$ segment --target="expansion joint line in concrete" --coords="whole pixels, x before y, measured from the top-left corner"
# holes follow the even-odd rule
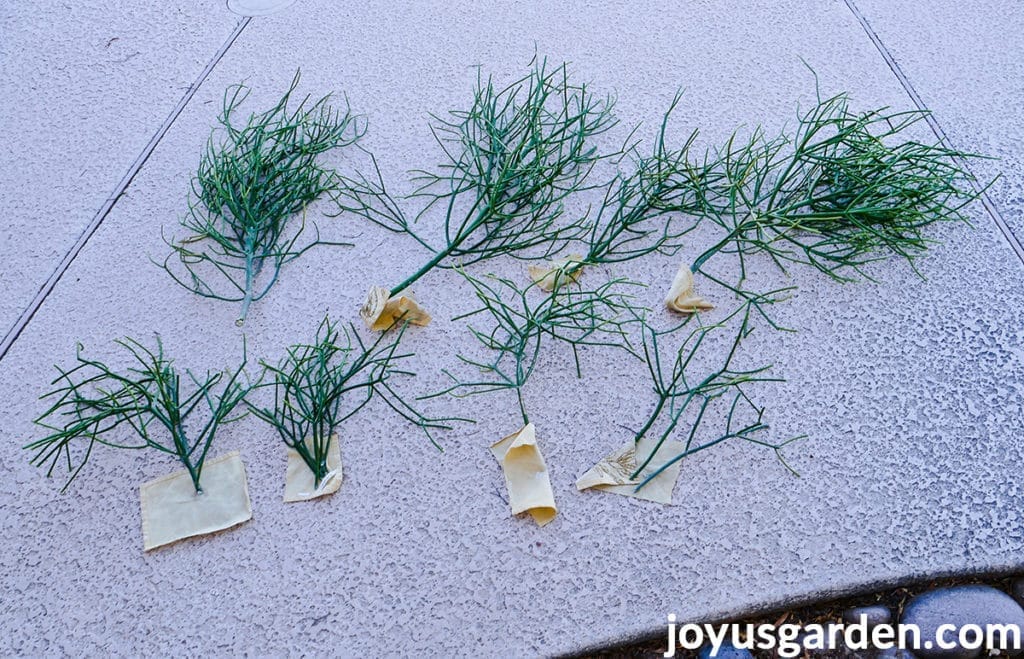
[[[172,110],[128,169],[113,191],[51,275],[39,290],[29,305],[22,313],[15,324],[0,343],[0,360],[2,360],[73,262],[125,192],[142,167],[203,83],[252,19],[246,16],[238,22],[231,34],[209,61]]]
[[[912,101],[919,110],[925,113],[925,118],[929,126],[943,144],[952,144],[937,120],[927,107],[918,93],[891,53],[871,26],[864,14],[859,10],[853,0],[843,0],[858,21]],[[1024,263],[1024,247],[1002,216],[986,189],[975,179],[970,182],[980,196],[983,206],[1002,234],[1005,240],[1021,262]],[[961,159],[960,164],[966,171],[972,171],[966,162]]]

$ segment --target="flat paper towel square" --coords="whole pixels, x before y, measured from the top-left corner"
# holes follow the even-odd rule
[[[146,551],[186,538],[215,532],[235,526],[252,518],[244,466],[238,451],[205,462],[200,479],[202,493],[196,493],[188,471],[182,470],[146,483],[140,487],[144,549]]]

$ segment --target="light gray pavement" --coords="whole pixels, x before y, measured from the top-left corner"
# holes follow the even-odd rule
[[[220,47],[227,41],[242,19],[203,0],[174,0],[136,11],[128,4],[111,0],[86,0],[82,2],[12,2],[0,6],[0,122],[6,139],[0,160],[5,194],[0,195],[0,215],[4,218],[0,239],[0,339],[2,343],[68,252],[106,206],[120,182]]]
[[[575,477],[629,437],[618,425],[638,426],[650,405],[641,367],[613,353],[586,352],[584,381],[572,377],[568,356],[556,350],[526,392],[561,512],[545,529],[507,514],[500,471],[485,447],[518,426],[513,399],[503,396],[442,403],[434,412],[469,414],[479,422],[444,437],[444,455],[376,407],[354,420],[341,440],[347,479],[335,497],[310,504],[281,504],[283,449],[251,418],[225,429],[215,453],[240,449],[246,462],[255,518],[236,530],[142,555],[137,486],[176,467],[158,455],[101,451],[65,496],[17,448],[29,437],[52,362],[69,363],[79,339],[93,356],[111,356],[115,337],[160,334],[168,351],[193,368],[229,366],[242,350],[234,306],[205,301],[173,286],[147,259],[165,253],[159,232],[183,212],[188,182],[226,86],[246,77],[255,88],[253,108],[276,96],[301,66],[304,91],[343,91],[370,122],[368,141],[389,180],[437,161],[425,114],[465,106],[477,63],[508,77],[523,71],[534,51],[572,66],[596,90],[616,91],[624,125],[642,121],[646,138],[678,87],[688,90],[676,118],[679,136],[695,125],[716,141],[740,124],[782,125],[814,91],[801,57],[817,70],[824,91],[850,90],[858,107],[909,107],[909,98],[843,2],[707,3],[624,6],[612,2],[530,3],[481,9],[476,3],[435,3],[397,12],[387,3],[344,4],[302,1],[281,15],[253,20],[221,61],[0,365],[3,512],[0,563],[0,652],[97,654],[212,653],[416,654],[525,656],[569,651],[661,629],[669,611],[683,619],[716,617],[928,575],[1019,568],[1024,547],[1020,428],[1024,387],[1024,270],[980,205],[972,215],[977,228],[940,227],[941,246],[919,263],[926,282],[896,262],[875,267],[877,282],[840,287],[806,271],[793,274],[800,291],[781,314],[797,334],[754,334],[746,348],[750,364],[767,356],[789,381],[761,391],[775,440],[806,432],[811,438],[786,452],[800,479],[756,447],[726,445],[685,462],[672,508],[574,490]],[[412,245],[349,218],[322,224],[328,236],[353,238],[359,249],[314,251],[286,269],[276,290],[254,308],[245,329],[251,357],[277,359],[288,344],[310,338],[324,312],[352,320],[369,284],[393,283],[423,256]],[[414,288],[438,320],[407,339],[424,376],[414,390],[437,388],[454,349],[471,346],[463,325],[447,320],[467,308],[465,286],[455,273],[437,271]],[[644,301],[656,306],[676,269],[675,260],[652,258],[613,271],[653,283]],[[487,269],[518,276],[521,264],[496,263]],[[768,282],[788,281],[765,267]]]

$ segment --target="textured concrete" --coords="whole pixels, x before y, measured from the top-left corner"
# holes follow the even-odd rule
[[[0,264],[0,340],[5,336],[91,221],[162,123],[240,20],[238,16],[205,0],[179,0],[157,3],[143,11],[116,0],[87,0],[79,2],[9,2],[0,7],[0,35],[0,119],[5,143],[0,157],[4,194],[0,195]]]
[[[486,446],[518,427],[512,396],[437,404],[433,411],[473,415],[479,422],[444,437],[444,455],[375,406],[342,431],[345,483],[335,496],[308,504],[281,504],[284,449],[251,418],[225,429],[214,454],[240,449],[247,463],[254,518],[236,530],[142,555],[137,485],[176,468],[159,454],[100,451],[67,496],[29,465],[17,446],[29,438],[50,362],[68,363],[79,339],[93,355],[109,356],[116,337],[162,335],[166,349],[192,368],[228,366],[242,350],[234,305],[211,303],[174,287],[147,259],[165,253],[158,233],[183,211],[188,183],[225,86],[246,77],[258,89],[253,101],[273,99],[301,65],[306,91],[342,90],[371,121],[369,144],[398,189],[402,172],[436,162],[424,115],[465,104],[477,64],[510,75],[523,70],[533,51],[567,61],[598,90],[617,91],[623,128],[644,120],[646,137],[678,86],[688,89],[676,119],[679,135],[696,125],[718,140],[739,123],[781,125],[814,90],[801,56],[818,71],[825,91],[850,90],[860,107],[907,106],[907,97],[844,4],[837,2],[705,3],[628,6],[610,2],[530,3],[482,9],[474,3],[426,3],[400,13],[383,4],[299,2],[285,13],[250,23],[0,366],[1,494],[6,500],[0,520],[0,652],[139,655],[175,650],[187,654],[485,655],[526,656],[567,651],[661,629],[669,611],[683,619],[711,618],[917,576],[1022,567],[1024,492],[1019,477],[1024,358],[1024,270],[979,208],[973,217],[978,228],[945,227],[935,233],[945,243],[920,263],[925,282],[901,264],[881,264],[872,271],[879,282],[840,287],[804,270],[793,274],[801,292],[780,313],[797,334],[757,333],[746,346],[745,360],[771,359],[789,382],[761,389],[775,441],[806,432],[811,438],[786,453],[802,477],[792,477],[766,450],[729,444],[686,461],[672,508],[573,489],[575,478],[628,436],[650,408],[642,367],[612,352],[585,352],[586,380],[574,380],[566,353],[553,350],[526,393],[561,512],[545,529],[507,515],[500,472]],[[288,344],[310,338],[325,310],[352,320],[369,284],[398,281],[422,255],[412,245],[350,218],[324,224],[325,236],[353,238],[360,250],[318,251],[289,266],[275,291],[253,309],[245,330],[251,355],[276,360]],[[453,349],[473,349],[463,325],[446,320],[466,308],[465,286],[454,273],[436,272],[415,287],[437,321],[407,338],[423,376],[409,391],[437,389]],[[643,300],[656,306],[679,263],[653,257],[613,271],[653,283]],[[485,268],[516,276],[523,266],[501,261]],[[788,281],[760,263],[767,284]]]
[[[922,3],[905,0],[855,0],[856,5],[885,45],[926,106],[930,109],[954,145],[958,148],[992,156],[999,160],[978,161],[971,167],[986,181],[1003,174],[990,190],[1002,213],[1019,241],[1024,241],[1024,151],[1021,147],[1024,109],[1020,101],[1024,92],[1024,4],[999,0],[960,3],[950,0]]]

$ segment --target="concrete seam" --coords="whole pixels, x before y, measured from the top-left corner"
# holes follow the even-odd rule
[[[943,144],[953,145],[938,121],[927,107],[918,93],[891,53],[871,26],[866,17],[859,11],[853,0],[843,0],[864,30],[918,110],[924,113],[925,120],[935,135]],[[978,194],[981,201],[988,214],[999,229],[1008,245],[1013,250],[1020,261],[1024,264],[1024,247],[1002,216],[987,191],[987,186],[982,186],[972,170],[964,159],[958,158],[958,164],[972,175],[971,185]]]
[[[114,189],[74,244],[65,255],[54,271],[38,291],[29,305],[22,313],[0,343],[0,360],[2,360],[73,262],[125,192],[150,156],[203,83],[252,19],[247,17],[239,21],[228,38],[217,51],[177,103],[126,172]]]

